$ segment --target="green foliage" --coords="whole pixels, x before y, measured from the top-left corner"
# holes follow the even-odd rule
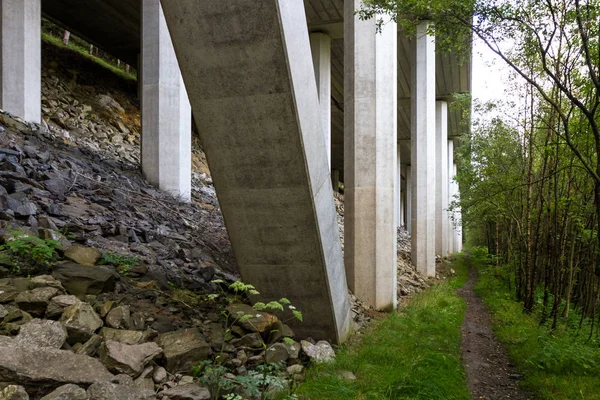
[[[540,324],[541,315],[535,312],[530,314],[523,313],[523,303],[516,301],[503,280],[499,278],[495,267],[480,265],[479,280],[476,289],[491,311],[495,334],[506,346],[510,357],[524,377],[522,383],[523,388],[535,394],[536,398],[553,400],[566,399],[600,399],[599,387],[600,383],[597,372],[600,367],[600,339],[591,338],[579,329],[580,314],[572,313],[564,328],[552,330],[547,324]]]
[[[43,239],[29,235],[21,231],[13,231],[6,240],[4,245],[0,246],[0,254],[3,254],[8,262],[12,265],[12,273],[16,274],[23,273],[31,274],[47,270],[58,258],[57,250],[60,250],[60,244],[57,240]]]
[[[464,301],[456,294],[456,289],[467,281],[467,268],[461,259],[452,264],[458,275],[450,280],[441,283],[415,296],[406,308],[389,316],[365,333],[360,339],[342,347],[333,363],[315,365],[309,370],[306,382],[297,388],[300,399],[338,400],[343,399],[424,399],[466,400],[471,398],[465,381],[460,348],[461,335],[460,330],[466,306]],[[352,371],[357,379],[351,382],[340,376],[339,371]]]
[[[194,377],[198,379],[198,381],[204,385],[211,391],[212,399],[217,400],[221,392],[233,389],[234,385],[233,381],[224,377],[224,374],[228,372],[227,368],[218,363],[214,363],[209,360],[204,360],[194,367],[192,371]]]
[[[99,264],[106,265],[112,265],[116,267],[117,271],[121,274],[125,276],[129,275],[133,267],[137,266],[140,261],[139,257],[132,256],[110,252],[103,252]]]

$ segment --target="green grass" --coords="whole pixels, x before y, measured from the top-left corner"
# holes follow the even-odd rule
[[[136,75],[133,73],[128,73],[124,70],[100,58],[94,56],[89,53],[89,49],[84,48],[80,46],[76,45],[71,42],[66,46],[63,43],[61,39],[51,35],[45,32],[42,32],[42,41],[60,48],[65,48],[69,49],[78,53],[82,56],[94,62],[120,76],[125,79],[132,80],[136,80]]]
[[[501,271],[505,268],[480,267],[480,278],[475,290],[481,295],[491,311],[494,328],[497,338],[504,343],[511,359],[524,378],[520,383],[522,388],[534,394],[537,399],[555,400],[576,399],[587,400],[600,399],[600,341],[594,335],[589,342],[589,326],[585,325],[583,329],[578,330],[579,315],[573,312],[567,321],[563,321],[562,325],[554,332],[548,327],[540,324],[540,315],[536,313],[528,314],[523,313],[523,304],[514,300],[512,294],[499,277],[507,275]]]
[[[358,339],[340,349],[334,363],[313,366],[309,370],[306,382],[298,388],[299,399],[342,399],[346,400],[359,399],[451,399],[469,400],[470,396],[466,384],[460,349],[460,327],[464,318],[465,303],[456,293],[456,289],[467,281],[467,269],[463,262],[457,260],[453,267],[457,272],[457,276],[431,288],[413,298],[408,306],[399,312],[391,314]],[[339,376],[339,371],[352,371],[358,379],[350,381]]]

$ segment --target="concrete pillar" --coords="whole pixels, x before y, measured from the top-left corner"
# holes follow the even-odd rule
[[[399,196],[400,194],[399,209],[399,226],[405,229],[406,229],[405,215],[406,203],[405,197],[406,195],[406,188],[402,183],[402,177],[401,175],[402,169],[400,165],[400,176],[399,181],[400,185]]]
[[[448,152],[447,148],[448,142],[447,124],[448,122],[448,104],[444,101],[437,101],[436,104],[436,168],[436,204],[435,208],[436,216],[436,221],[435,225],[436,233],[436,253],[444,258],[448,253],[448,217],[447,213],[448,203],[448,160],[447,162]]]
[[[402,226],[402,216],[401,218],[402,210],[401,204],[402,202],[401,197],[402,193],[401,188],[402,188],[401,165],[401,155],[400,146],[398,143],[397,148],[397,158],[396,181],[395,199],[396,213],[396,225],[398,228]]]
[[[406,197],[405,195],[406,203],[406,228],[409,233],[412,233],[412,197],[413,189],[412,170],[410,165],[407,165],[405,170],[406,184]]]
[[[350,304],[321,120],[303,0],[230,0],[208,1],[170,0],[162,3],[194,111],[194,117],[200,133],[229,235],[242,279],[256,286],[261,295],[252,298],[261,301],[286,297],[304,314],[304,322],[292,324],[292,328],[299,337],[310,336],[318,340],[343,341],[348,333],[351,321]]]
[[[0,58],[0,109],[13,114],[27,121],[41,123],[41,0],[0,0],[0,37],[1,41]]]
[[[332,187],[334,192],[339,192],[339,186],[340,182],[339,178],[340,174],[338,173],[341,171],[333,169],[331,172]]]
[[[191,199],[191,108],[169,32],[159,0],[142,0],[142,26],[141,39],[142,59],[141,77],[142,81],[141,120],[142,125],[141,156],[142,172],[148,181],[159,188],[187,201]]]
[[[445,186],[447,187],[448,195],[448,201],[449,207],[454,200],[454,191],[453,193],[454,185],[454,143],[452,139],[447,141],[447,163],[448,179]],[[448,254],[452,254],[455,252],[454,227],[454,223],[453,212],[447,212],[448,224],[447,238],[448,248]]]
[[[435,38],[426,34],[430,22],[424,21],[418,25],[414,41],[411,88],[411,150],[413,187],[412,200],[412,245],[411,258],[413,263],[419,272],[428,276],[435,276],[435,231],[436,180],[435,145],[436,141],[435,122],[436,115],[435,98]]]
[[[325,139],[325,143],[327,151],[329,168],[331,169],[331,37],[324,33],[318,32],[310,33],[310,43],[316,82],[317,90],[320,105],[322,124],[323,122],[323,132]]]
[[[455,251],[458,252],[462,251],[462,221],[461,208],[457,206],[455,214]],[[454,182],[454,189],[453,189],[455,196],[457,202],[460,198],[460,192],[458,184],[455,180]],[[454,176],[456,176],[457,172],[457,166],[454,162],[453,168]]]
[[[385,21],[382,34],[376,33],[376,19],[361,21],[354,11],[361,7],[361,0],[346,0],[344,4],[344,89],[345,93],[344,130],[345,222],[345,263],[349,286],[357,297],[378,309],[388,309],[396,306],[397,235],[394,199],[396,190],[397,158],[397,31],[395,22]]]

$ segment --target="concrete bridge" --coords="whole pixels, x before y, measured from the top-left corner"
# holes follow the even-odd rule
[[[412,233],[412,261],[426,275],[435,275],[435,255],[446,255],[461,249],[461,229],[445,209],[459,189],[452,179],[455,173],[454,146],[461,131],[461,113],[448,108],[454,93],[470,92],[470,63],[461,66],[452,55],[435,53],[435,38],[428,35],[426,20],[419,25],[416,38],[410,40],[389,21],[381,34],[376,34],[375,21],[360,21],[354,14],[361,0],[222,0],[216,1],[154,0],[2,0],[1,7],[0,108],[35,122],[40,122],[40,24],[42,14],[130,64],[138,66],[142,114],[142,171],[148,180],[162,189],[189,199],[191,188],[191,111],[201,136],[242,278],[258,287],[265,299],[287,297],[305,314],[305,322],[294,328],[301,335],[343,342],[350,327],[349,287],[360,299],[377,308],[393,308],[396,304],[396,228],[403,225]],[[345,186],[345,251],[343,257],[331,189],[338,190],[340,180]]]

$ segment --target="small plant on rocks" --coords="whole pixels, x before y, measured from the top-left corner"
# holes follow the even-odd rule
[[[0,247],[0,255],[4,255],[6,262],[12,266],[11,273],[16,274],[24,273],[31,274],[45,272],[59,257],[57,250],[61,247],[58,241],[50,239],[43,239],[33,236],[21,231],[13,231],[9,236],[5,238],[5,244]]]
[[[139,264],[140,259],[137,257],[111,252],[104,252],[101,257],[100,264],[107,265],[114,265],[119,273],[124,276],[128,276],[132,269]]]

